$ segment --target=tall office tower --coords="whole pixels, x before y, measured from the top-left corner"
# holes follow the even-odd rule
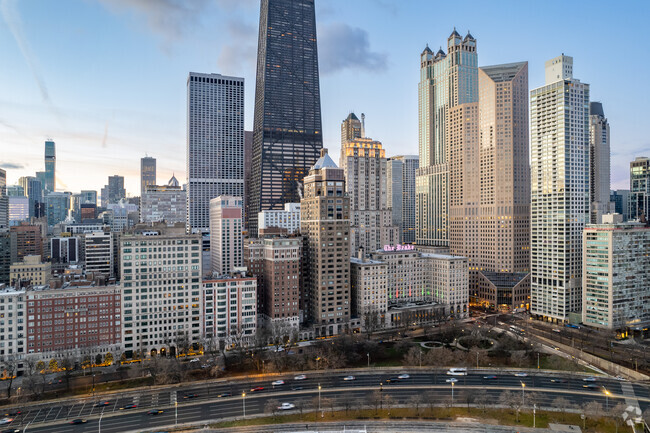
[[[350,139],[341,143],[341,153],[339,161],[345,174],[345,181],[346,191],[350,201],[351,218],[350,251],[351,256],[355,256],[360,248],[367,253],[376,251],[385,245],[399,243],[399,229],[392,221],[392,213],[387,204],[387,180],[385,151],[382,147],[381,142],[363,137]],[[350,117],[341,124],[342,137],[346,131],[346,125],[349,121]]]
[[[342,123],[341,126],[341,142],[342,144],[349,140],[352,140],[364,137],[365,135],[365,131],[363,131],[362,123],[352,111]],[[363,113],[361,117],[364,117]]]
[[[0,229],[7,228],[9,225],[9,199],[7,194],[6,175],[6,171],[0,168]]]
[[[460,104],[476,102],[478,98],[478,62],[476,41],[469,33],[463,38],[454,30],[447,40],[448,54],[441,49],[435,54],[427,46],[421,55],[420,81],[418,86],[419,104],[419,165],[416,178],[416,243],[420,245],[445,247],[449,245],[448,223],[449,205],[448,164],[449,152],[445,130],[448,110]]]
[[[106,278],[114,276],[113,234],[109,232],[94,232],[86,234],[84,240],[85,262],[85,268],[86,272],[91,272],[104,275]]]
[[[415,242],[416,216],[416,172],[419,166],[419,159],[417,155],[402,155],[388,158],[387,163],[387,200],[388,206],[392,211],[393,224],[398,226],[400,233],[399,235],[401,243],[407,243],[411,244]]]
[[[610,193],[610,201],[613,205],[614,209],[614,213],[622,214],[623,222],[628,221],[629,217],[629,202],[630,190],[612,190]]]
[[[638,157],[630,163],[630,183],[629,206],[628,216],[630,220],[635,219],[646,222],[650,220],[650,159],[646,157]]]
[[[591,224],[602,224],[602,214],[610,213],[614,211],[613,207],[610,203],[610,133],[609,124],[604,114],[602,103],[598,102],[590,102],[590,151],[589,155],[590,161],[590,199],[591,205],[590,220]]]
[[[304,258],[305,284],[303,288],[307,292],[305,297],[307,321],[313,325],[317,336],[334,335],[339,333],[347,327],[350,316],[350,248],[350,200],[345,193],[345,178],[344,171],[336,166],[327,153],[327,149],[321,149],[321,156],[305,178],[304,189],[304,197],[301,201],[301,230],[306,239],[304,246]]]
[[[53,226],[58,223],[64,221],[68,215],[68,210],[70,209],[71,193],[67,192],[50,192],[45,197],[45,202],[47,222],[49,226]]]
[[[156,222],[163,221],[170,225],[177,223],[185,223],[186,219],[186,207],[187,199],[185,190],[183,190],[175,176],[172,176],[167,185],[147,185],[145,192],[141,197],[140,206],[140,222]]]
[[[144,158],[141,158],[140,183],[141,185],[141,198],[146,191],[146,187],[150,185],[156,185],[156,159],[152,157],[145,156]]]
[[[252,155],[253,131],[244,131],[244,230],[248,232],[248,228],[250,193],[250,181],[252,166]]]
[[[43,202],[42,182],[38,178],[30,176],[24,176],[19,178],[18,182],[23,189],[25,194],[29,199],[29,207],[30,217],[36,217],[40,216],[39,211],[39,207]]]
[[[104,186],[101,191],[101,206],[106,207],[110,204],[114,204],[119,202],[122,199],[126,198],[126,191],[124,187],[124,177],[118,175],[108,176],[108,184]]]
[[[45,181],[43,187],[45,191],[50,192],[56,192],[56,159],[55,142],[48,140],[45,143]]]
[[[22,222],[29,220],[29,200],[27,197],[19,196],[8,196],[9,222],[9,226],[16,225]]]
[[[254,125],[249,226],[249,233],[257,233],[257,218],[260,211],[270,209],[282,209],[285,203],[299,202],[301,198],[301,185],[310,168],[317,161],[322,145],[322,134],[317,44],[314,0],[262,0],[259,30]]]
[[[44,251],[42,237],[42,227],[39,225],[34,225],[26,223],[21,224],[10,228],[12,247],[15,251],[12,255],[12,262],[17,261],[21,261],[26,255],[38,255],[42,257],[44,256]]]
[[[243,201],[241,197],[236,197],[225,195],[210,199],[210,240],[211,268],[212,272],[220,276],[225,275],[233,271],[234,269],[243,265]]]
[[[461,255],[471,256],[473,249],[477,254],[475,262],[470,261],[470,292],[474,300],[484,302],[496,309],[528,308],[530,293],[530,186],[528,108],[528,62],[512,63],[479,68],[479,103],[478,142],[471,157],[480,166],[464,172],[469,181],[467,187],[475,190],[478,207],[471,205],[472,212],[466,211],[467,221],[477,221],[472,230],[478,230],[479,236],[474,239],[474,244],[467,243]],[[463,213],[454,216],[463,218]]]
[[[210,224],[210,200],[222,195],[242,197],[244,192],[244,78],[190,72],[187,81],[188,102],[187,139],[187,214],[186,229],[190,232],[208,232]]]
[[[560,321],[567,320],[570,312],[581,312],[582,294],[582,232],[589,219],[589,86],[572,77],[573,57],[562,55],[545,62],[546,85],[531,91],[531,263],[531,313],[541,318]],[[556,107],[565,107],[561,111]]]

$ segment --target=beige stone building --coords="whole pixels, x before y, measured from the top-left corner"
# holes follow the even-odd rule
[[[345,193],[345,178],[343,170],[337,167],[327,153],[327,149],[323,149],[320,157],[304,180],[304,197],[301,202],[301,230],[306,239],[304,251],[304,289],[306,293],[306,310],[307,321],[313,325],[316,336],[333,335],[338,334],[348,326],[350,315],[350,200]]]
[[[241,197],[223,195],[210,200],[210,243],[211,271],[219,275],[226,275],[235,269],[243,265],[243,201]]]
[[[377,260],[368,259],[359,254],[362,257],[352,257],[350,271],[352,312],[353,316],[360,318],[362,325],[368,329],[373,328],[375,329],[383,327],[385,320],[385,315],[388,308],[387,297],[387,263]]]
[[[51,275],[51,263],[41,261],[41,256],[37,255],[28,255],[20,262],[16,262],[10,266],[10,280],[12,284],[17,285],[21,282],[31,281],[29,284],[34,286],[45,285],[49,283]]]

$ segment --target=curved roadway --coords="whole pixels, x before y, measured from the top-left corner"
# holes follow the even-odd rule
[[[298,404],[302,403],[306,410],[312,410],[311,401],[318,397],[320,384],[322,398],[334,399],[334,405],[340,407],[342,395],[351,397],[355,403],[352,407],[359,408],[359,402],[368,402],[370,394],[382,387],[384,395],[390,395],[393,405],[409,404],[409,400],[414,394],[432,391],[438,405],[452,400],[452,385],[446,381],[452,377],[439,370],[434,372],[411,371],[404,369],[411,377],[390,385],[386,380],[400,374],[395,372],[367,371],[354,373],[357,379],[345,382],[341,373],[307,372],[307,379],[297,381],[292,374],[216,382],[187,384],[177,387],[146,389],[135,392],[37,405],[28,405],[9,425],[1,426],[0,431],[9,428],[24,429],[29,423],[28,432],[73,433],[100,431],[99,418],[102,413],[101,432],[108,433],[149,430],[174,425],[176,421],[174,395],[177,399],[177,424],[219,421],[225,418],[241,418],[245,407],[246,416],[263,414],[268,400]],[[458,396],[465,390],[485,389],[495,402],[505,389],[524,395],[533,390],[541,398],[537,406],[549,406],[554,399],[562,397],[577,405],[590,401],[598,401],[604,406],[611,407],[619,402],[638,403],[642,410],[650,405],[650,394],[647,388],[639,384],[598,377],[596,382],[583,381],[586,376],[541,373],[536,372],[524,377],[515,377],[513,372],[495,371],[470,371],[467,376],[454,376],[457,381],[453,388],[456,406],[466,402]],[[87,419],[87,424],[71,425],[67,422],[77,418]],[[150,409],[164,410],[160,415],[146,415]],[[280,378],[286,383],[275,387],[270,383]],[[119,410],[128,405],[137,405],[136,408]],[[254,387],[264,387],[261,391],[250,392]],[[108,402],[105,406],[97,407],[99,401]],[[218,397],[228,392],[233,396]],[[605,394],[604,388],[611,394],[608,398]],[[496,378],[485,378],[494,374]],[[13,409],[3,409],[9,413]]]

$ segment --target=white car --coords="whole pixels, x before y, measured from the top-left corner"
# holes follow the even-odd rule
[[[290,410],[295,408],[295,404],[286,402],[284,403],[282,403],[281,406],[278,407],[279,410]]]
[[[304,374],[300,374],[300,375],[294,377],[294,380],[298,380],[296,381],[302,380],[306,380],[307,378],[308,377]]]
[[[12,418],[3,418],[1,419],[0,420],[0,425],[3,425],[11,423],[14,419]]]
[[[277,380],[273,382],[272,381],[272,386],[277,386],[284,385],[285,382],[282,380]]]
[[[528,375],[527,373],[523,372],[519,372],[514,374],[515,377],[527,377]]]
[[[596,380],[596,378],[592,377],[587,377],[582,379],[584,380],[582,381],[589,382],[595,382]]]
[[[349,375],[351,376],[347,376],[342,379],[345,381],[352,381],[356,379],[355,376]]]
[[[410,377],[410,375],[405,373],[406,374],[401,374],[397,377],[402,380],[405,379],[409,379]]]
[[[454,383],[458,382],[458,379],[454,378],[453,378],[446,379],[446,382],[449,383]]]

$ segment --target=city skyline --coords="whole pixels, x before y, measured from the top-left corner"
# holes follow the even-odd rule
[[[241,76],[246,79],[245,109],[245,130],[252,130],[255,63],[259,1],[232,2],[222,0],[211,5],[196,4],[153,11],[139,3],[109,2],[90,3],[69,1],[61,10],[7,1],[0,3],[1,16],[5,25],[0,31],[0,45],[12,67],[0,72],[2,95],[0,102],[0,141],[4,145],[0,166],[7,170],[7,185],[14,185],[20,177],[43,171],[43,143],[48,137],[57,143],[57,190],[100,189],[109,175],[123,175],[128,194],[139,194],[139,159],[147,154],[158,159],[160,177],[185,179],[182,157],[185,147],[185,79],[190,70]],[[616,44],[621,33],[634,40],[641,37],[644,4],[638,4],[639,13],[627,18],[615,13],[601,18],[597,7],[588,10],[576,5],[569,7],[585,14],[585,19],[566,27],[563,19],[555,25],[563,32],[549,32],[543,23],[554,8],[537,9],[512,3],[512,15],[525,18],[534,14],[538,20],[500,18],[478,2],[462,11],[453,11],[451,6],[413,2],[399,6],[394,2],[357,2],[350,4],[337,0],[316,3],[320,63],[324,145],[333,154],[339,154],[339,121],[352,110],[368,113],[367,134],[383,142],[388,157],[398,154],[417,154],[417,57],[427,42],[444,40],[454,24],[462,35],[470,29],[479,42],[481,54],[479,66],[509,62],[513,59],[529,61],[531,89],[543,84],[542,62],[563,52],[578,60],[577,74],[592,85],[592,101],[602,101],[612,128],[612,189],[629,188],[629,162],[649,147],[640,126],[642,110],[635,107],[650,88],[640,76],[643,67],[629,70],[629,80],[618,81],[616,68],[602,68],[602,53],[608,51],[633,57],[634,46]],[[418,17],[434,11],[446,21],[437,28],[409,25]],[[386,25],[398,26],[403,32],[382,32]],[[161,24],[168,17],[171,23],[163,33]],[[54,31],[47,31],[55,23],[65,23]],[[210,18],[223,25],[207,26]],[[493,18],[490,26],[485,25],[485,15]],[[586,34],[591,39],[587,47],[583,42]],[[631,100],[628,95],[642,95]]]

